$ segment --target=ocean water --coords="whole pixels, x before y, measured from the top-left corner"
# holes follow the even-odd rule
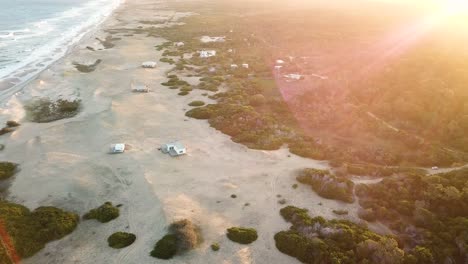
[[[0,92],[20,84],[34,76],[66,53],[70,47],[101,22],[117,7],[125,0],[0,0]]]

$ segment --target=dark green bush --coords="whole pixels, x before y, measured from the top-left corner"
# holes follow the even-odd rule
[[[110,247],[118,249],[126,247],[132,244],[133,244],[136,239],[135,235],[131,233],[121,232],[116,232],[109,236],[107,240]]]
[[[175,234],[170,234],[166,235],[162,238],[156,243],[154,248],[151,252],[150,255],[157,258],[162,259],[170,259],[176,255],[177,251],[177,238]]]
[[[332,175],[327,171],[314,169],[303,169],[299,174],[296,179],[301,183],[306,184],[311,186],[314,191],[322,197],[329,199],[335,199],[350,203],[354,202],[354,183],[344,177]]]
[[[183,92],[179,92],[178,95],[183,96],[190,94],[189,93],[189,91],[181,91]]]
[[[198,107],[203,106],[206,104],[202,101],[193,101],[188,104],[190,106]]]
[[[188,111],[185,115],[196,119],[209,119],[215,115],[216,106],[214,105],[206,105],[208,106],[194,108]]]
[[[119,215],[119,208],[113,206],[111,202],[107,202],[97,208],[93,209],[92,209],[82,217],[86,220],[93,219],[95,219],[99,221],[99,222],[104,223],[108,222],[118,217]]]
[[[9,126],[5,127],[1,129],[0,130],[0,135],[2,135],[13,132],[14,130],[15,132],[15,128],[13,127],[7,127]]]
[[[3,180],[12,177],[15,173],[18,166],[17,164],[10,162],[0,162],[0,180]]]
[[[21,125],[17,122],[12,120],[10,120],[6,122],[6,125],[9,127],[17,127]]]
[[[220,247],[218,243],[214,243],[211,245],[211,249],[214,251],[219,251]]]
[[[252,228],[236,227],[232,227],[228,229],[227,230],[227,237],[232,241],[242,244],[249,244],[257,240],[258,236],[256,230]]]
[[[21,205],[0,200],[0,219],[10,237],[14,247],[18,255],[23,258],[30,257],[43,248],[47,242],[59,239],[69,234],[77,227],[79,219],[78,215],[53,207],[40,207],[31,212],[29,209]],[[0,252],[0,263],[8,263],[9,259],[5,259],[6,256]]]
[[[346,210],[333,210],[332,212],[338,215],[348,215],[348,211]]]

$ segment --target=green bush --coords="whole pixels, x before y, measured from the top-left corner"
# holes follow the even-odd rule
[[[9,126],[5,127],[1,129],[0,130],[0,135],[2,135],[13,132],[14,130],[15,132],[15,128],[13,127],[7,127]]]
[[[135,235],[131,233],[121,232],[116,232],[109,236],[107,240],[110,247],[118,249],[126,247],[132,244],[133,244],[136,239]]]
[[[82,217],[86,220],[93,219],[95,219],[99,221],[99,222],[104,223],[108,222],[118,217],[119,215],[119,208],[113,206],[111,202],[107,202],[97,208],[93,209],[92,209]]]
[[[209,119],[215,115],[215,109],[216,109],[215,105],[206,105],[208,106],[194,108],[188,111],[185,115],[192,118],[199,119]]]
[[[333,210],[332,212],[338,215],[348,215],[348,211],[346,210]]]
[[[154,247],[150,254],[152,256],[161,259],[170,259],[176,255],[177,251],[177,238],[175,234],[170,234],[166,235],[157,242]]]
[[[16,172],[18,165],[14,163],[10,162],[0,162],[0,180],[3,180],[12,177]]]
[[[17,122],[12,120],[10,120],[6,122],[6,125],[9,127],[17,127],[21,125]]]
[[[212,244],[211,245],[211,249],[214,251],[219,251],[220,247],[218,243],[214,243]]]
[[[75,100],[71,101],[62,99],[58,99],[58,100],[54,102],[47,98],[43,98],[31,102],[25,106],[25,108],[27,115],[31,121],[40,123],[49,122],[65,118],[69,118],[75,116],[78,112],[81,104],[81,100]]]
[[[77,227],[79,219],[78,215],[53,207],[40,207],[31,212],[28,208],[18,204],[0,200],[0,221],[2,221],[18,255],[23,258],[30,257],[43,248],[47,242],[59,239],[71,233]],[[9,263],[9,259],[5,259],[6,255],[0,252],[0,263]]]
[[[179,92],[178,95],[183,96],[190,94],[189,93],[189,91],[181,91],[183,92]]]
[[[227,237],[232,241],[242,244],[249,244],[257,240],[258,236],[256,230],[252,228],[236,227],[232,227],[228,229],[227,230]]]
[[[206,104],[202,101],[193,101],[188,104],[190,106],[198,107],[203,106]]]
[[[315,192],[322,197],[329,199],[334,199],[350,203],[354,202],[354,183],[344,177],[332,175],[327,171],[314,169],[303,169],[299,174],[296,179],[301,183],[305,184],[310,185]]]

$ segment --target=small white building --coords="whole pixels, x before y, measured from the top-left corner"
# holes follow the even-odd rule
[[[228,49],[228,53],[232,53],[233,51],[233,49]]]
[[[249,67],[249,64],[244,63],[243,65],[242,63],[242,67],[246,69],[250,68]]]
[[[434,166],[430,169],[434,170],[438,170],[439,168],[440,167]]]
[[[112,144],[110,147],[109,153],[110,152],[112,154],[123,153],[125,151],[125,147],[126,147],[124,143],[118,143],[116,144]]]
[[[200,39],[200,41],[204,43],[215,42],[225,42],[225,38],[227,37],[223,36],[217,36],[213,37],[209,36],[202,36]]]
[[[276,59],[276,64],[284,64],[285,62],[283,60],[279,59],[277,61]]]
[[[162,153],[167,154],[168,154],[173,157],[183,155],[187,153],[186,147],[182,144],[178,142],[171,142],[173,143],[168,143],[161,146],[161,149]]]
[[[185,45],[184,42],[177,42],[173,44],[175,45],[173,46],[179,47],[183,47]]]
[[[142,93],[148,93],[149,91],[149,89],[147,85],[132,85],[132,90],[133,92]]]
[[[232,69],[237,69],[238,67],[238,65],[236,64],[231,64],[230,67]]]
[[[274,69],[278,71],[282,69],[284,67],[280,65],[276,65],[275,67],[274,65]]]
[[[200,57],[203,58],[207,58],[211,57],[216,56],[216,51],[214,50],[202,50],[204,51],[200,51]]]
[[[153,61],[145,61],[147,62],[143,62],[142,65],[143,68],[155,68],[157,65],[157,63]]]
[[[296,81],[301,80],[305,79],[304,78],[304,76],[299,74],[294,74],[294,73],[292,74],[288,74],[284,75],[284,77],[290,80]]]

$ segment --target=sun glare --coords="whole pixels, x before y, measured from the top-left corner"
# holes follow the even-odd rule
[[[455,15],[463,13],[466,13],[468,10],[468,0],[447,0],[442,3],[441,2],[441,7],[446,14],[451,15]]]

